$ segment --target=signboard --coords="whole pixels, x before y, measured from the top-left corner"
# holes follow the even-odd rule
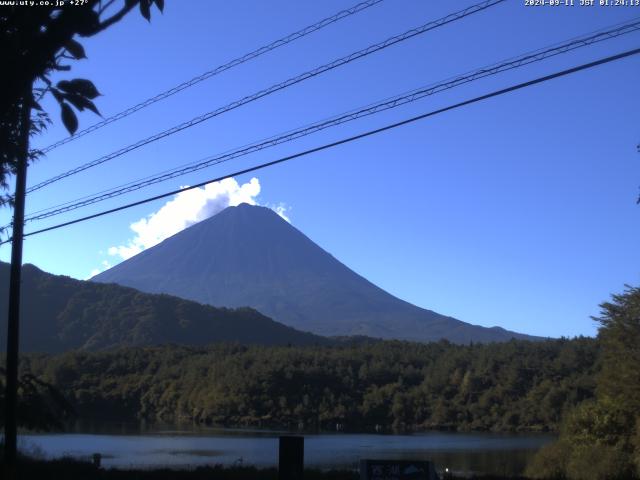
[[[438,476],[432,462],[426,461],[396,460],[368,460],[360,460],[360,476],[361,480],[438,480]]]

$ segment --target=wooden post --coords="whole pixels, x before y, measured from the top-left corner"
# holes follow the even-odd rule
[[[304,468],[304,437],[298,436],[281,436],[279,439],[279,480],[302,480]]]
[[[14,200],[14,207],[9,295],[7,338],[6,370],[5,413],[5,441],[4,460],[8,471],[14,470],[17,460],[17,398],[18,376],[20,297],[24,217],[25,205],[27,165],[28,161],[31,105],[32,93],[30,84],[28,90],[23,97],[21,109],[19,149],[16,170],[16,184]]]

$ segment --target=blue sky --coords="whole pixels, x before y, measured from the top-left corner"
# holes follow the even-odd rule
[[[636,205],[640,183],[640,94],[640,58],[634,57],[501,97],[236,179],[240,186],[257,177],[260,193],[249,197],[262,205],[284,205],[291,223],[352,269],[402,299],[468,322],[546,336],[594,335],[599,304],[627,284],[640,285],[640,206]],[[525,7],[523,1],[510,1],[265,98],[27,196],[28,213],[205,157],[464,72],[638,16],[640,7]],[[348,1],[256,1],[221,2],[168,0],[164,15],[154,14],[150,25],[137,13],[99,36],[84,42],[89,59],[74,64],[70,77],[90,77],[103,94],[96,102],[105,117],[247,52],[356,3]],[[59,148],[30,168],[28,184],[33,184],[273,84],[474,3],[470,1],[387,0],[359,14],[198,85],[112,125]],[[62,216],[26,226],[28,231],[212,178],[561,69],[640,45],[640,34],[636,33],[471,84],[418,102]],[[94,270],[121,260],[108,249],[128,244],[135,235],[129,225],[160,210],[169,200],[162,200],[105,217],[27,239],[23,259],[49,272],[85,279]],[[65,136],[54,105],[47,103],[55,124],[32,143],[42,147]],[[81,128],[99,120],[89,112],[80,116]],[[1,246],[0,259],[9,259],[9,246]]]

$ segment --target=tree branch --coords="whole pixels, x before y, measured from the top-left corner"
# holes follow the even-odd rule
[[[103,5],[105,6],[103,6],[101,1],[100,7],[98,11],[98,14],[101,15],[116,1],[114,0],[110,0]]]
[[[92,33],[83,36],[87,37],[92,36],[108,28],[119,21],[136,6],[140,2],[136,2],[128,5],[127,4],[118,12],[99,24],[99,25]]]

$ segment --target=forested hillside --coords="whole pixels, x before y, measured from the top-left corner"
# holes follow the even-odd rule
[[[275,345],[308,345],[329,343],[328,339],[308,333],[298,331],[274,321],[251,308],[228,309],[204,305],[168,295],[155,295],[112,284],[108,285],[76,280],[69,277],[49,274],[32,265],[25,265],[23,269],[23,286],[20,336],[22,352],[46,352],[55,353],[73,349],[97,350],[122,346],[135,346],[169,344],[204,345],[215,342],[233,341],[248,344]],[[0,261],[0,312],[7,312],[9,264]],[[0,330],[0,348],[4,349],[6,342],[6,328]]]
[[[203,348],[174,346],[121,349],[103,352],[71,352],[55,356],[33,355],[24,358],[23,367],[56,386],[70,397],[80,415],[100,419],[134,419],[191,420],[205,424],[297,427],[334,429],[339,423],[347,430],[374,428],[422,429],[431,428],[469,430],[552,430],[556,428],[563,412],[593,395],[598,345],[592,338],[537,342],[515,341],[500,344],[459,346],[444,342],[425,344],[391,341],[324,347],[251,347],[236,345],[215,345]]]

